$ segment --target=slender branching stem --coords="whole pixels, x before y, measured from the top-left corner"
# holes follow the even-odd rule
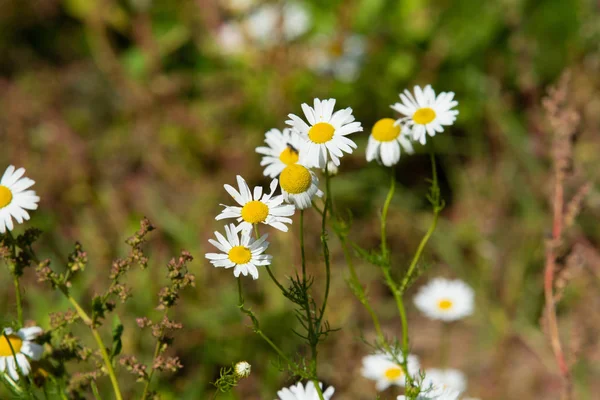
[[[24,323],[23,313],[22,309],[22,305],[21,290],[19,277],[15,274],[13,274],[13,281],[15,289],[16,304],[17,312],[17,319],[20,327],[22,327]]]
[[[148,394],[151,381],[155,372],[155,368],[151,367],[151,371],[145,384],[143,392],[140,398],[140,400],[145,400]],[[154,362],[160,354],[160,350],[162,345],[161,340],[157,340],[154,351],[152,360],[153,364]],[[165,310],[165,314],[166,316],[166,312]]]
[[[390,170],[390,187],[384,203],[381,218],[381,246],[382,256],[387,260],[389,260],[389,253],[387,245],[387,240],[386,225],[388,210],[395,192],[395,176],[393,166]]]
[[[112,385],[116,400],[121,400],[123,399],[115,372],[106,347],[97,329],[94,325],[92,318],[88,315],[74,298],[70,294],[67,288],[63,286],[59,286],[61,291],[73,306],[79,316],[90,329],[99,349]]]
[[[238,278],[238,290],[239,306],[240,310],[250,318],[253,324],[253,329],[261,338],[267,342],[270,346],[289,366],[293,365],[290,359],[284,354],[282,350],[269,339],[262,331],[258,322],[257,318],[251,310],[244,307],[244,300],[242,288],[241,280],[242,279]]]

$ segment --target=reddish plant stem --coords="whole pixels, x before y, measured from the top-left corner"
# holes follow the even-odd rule
[[[556,311],[553,289],[554,283],[554,275],[556,267],[556,256],[555,251],[560,242],[562,235],[563,215],[564,201],[563,176],[560,170],[556,172],[555,180],[553,214],[553,220],[552,239],[546,244],[546,254],[544,278],[544,287],[547,329],[552,349],[556,362],[564,381],[564,399],[571,399],[571,389],[572,387],[570,373],[562,348],[559,332]]]

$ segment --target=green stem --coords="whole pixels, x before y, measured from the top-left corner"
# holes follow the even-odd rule
[[[326,230],[327,212],[330,211],[332,216],[334,216],[330,182],[330,177],[326,170],[326,189],[327,191],[325,205],[323,211],[322,221],[321,238],[326,271],[326,285],[323,303],[320,311],[319,322],[322,318],[325,311],[328,300],[330,289],[331,273],[329,249],[327,243]]]
[[[100,394],[96,384],[95,381],[92,380],[90,383],[94,397],[94,398],[98,400],[102,400],[102,398]]]
[[[432,152],[431,156],[432,172],[433,176],[431,190],[429,197],[430,202],[432,203],[434,215],[433,220],[427,232],[421,241],[414,256],[406,274],[403,279],[400,288],[400,292],[403,293],[406,289],[415,270],[419,260],[424,250],[426,245],[431,237],[437,226],[439,215],[444,206],[443,202],[439,196],[439,190],[435,158]]]
[[[90,327],[92,334],[99,348],[112,385],[116,400],[123,400],[118,381],[108,353],[99,333],[94,325],[92,320],[75,299],[71,296],[66,288],[61,287],[61,290],[75,309],[79,316],[83,321],[83,322]]]
[[[264,340],[268,343],[271,347],[288,365],[288,366],[292,366],[293,364],[289,358],[284,354],[282,350],[269,339],[261,330],[257,319],[252,311],[244,307],[244,300],[241,282],[241,278],[238,278],[238,288],[239,306],[240,310],[250,318],[253,324],[254,331]]]
[[[390,187],[387,195],[384,204],[381,217],[381,249],[383,257],[387,260],[388,256],[387,240],[386,225],[387,217],[390,205],[395,192],[395,178],[394,169],[390,167]]]
[[[325,400],[324,397],[322,390],[320,387],[318,379],[313,379],[312,381],[315,386],[315,387],[317,391],[318,397],[319,395],[319,400]]]
[[[346,238],[341,235],[337,235],[340,240],[348,268],[350,272],[350,279],[352,283],[352,287],[356,292],[356,296],[363,305],[370,315],[374,325],[379,343],[389,351],[389,347],[383,333],[379,319],[369,302],[368,298],[356,272],[348,246]]]
[[[145,400],[148,394],[150,384],[152,379],[155,372],[155,368],[152,368],[144,387],[144,388],[141,398],[140,396],[140,400]],[[161,341],[157,340],[153,356],[153,363],[157,358],[160,352],[161,345]]]
[[[23,317],[22,304],[21,291],[19,277],[15,274],[13,274],[13,280],[15,288],[16,304],[17,310],[17,314],[18,322],[20,327],[23,327],[24,321]]]

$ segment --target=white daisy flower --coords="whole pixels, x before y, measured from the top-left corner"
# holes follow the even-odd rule
[[[300,382],[288,388],[285,388],[277,392],[278,400],[319,400],[319,396],[313,381],[307,382],[305,388]],[[331,386],[323,392],[323,396],[325,400],[330,400],[334,393],[335,389]],[[322,389],[324,384],[319,383],[319,387]]]
[[[17,366],[21,375],[26,376],[31,372],[31,367],[29,359],[37,361],[42,357],[43,351],[43,347],[32,340],[42,333],[42,329],[38,327],[31,327],[27,328],[23,328],[15,332],[10,328],[3,329],[4,334],[0,335],[0,373],[5,373],[16,382],[19,378],[19,371],[17,371]]]
[[[343,152],[350,153],[358,146],[346,136],[363,130],[360,122],[355,122],[351,107],[333,112],[336,100],[332,99],[324,100],[314,99],[314,109],[305,103],[301,105],[308,124],[299,117],[293,114],[289,114],[286,123],[302,136],[306,143],[303,149],[306,162],[310,167],[324,168],[328,160],[332,160],[335,165],[339,165]]]
[[[312,203],[313,196],[323,197],[323,192],[317,188],[319,181],[315,173],[310,170],[306,167],[300,164],[293,164],[286,167],[281,173],[279,177],[279,181],[285,201],[289,203],[293,203],[297,208],[302,210],[311,207]]]
[[[423,388],[431,387],[445,389],[452,389],[460,393],[464,392],[466,390],[467,382],[465,375],[460,370],[454,369],[432,369],[426,369],[426,374],[423,383]]]
[[[238,175],[237,180],[239,191],[227,184],[223,187],[241,207],[222,205],[226,208],[214,219],[219,220],[229,218],[236,218],[239,223],[237,230],[252,231],[254,224],[262,223],[273,227],[282,231],[287,232],[288,228],[285,224],[291,224],[292,220],[288,217],[293,215],[295,211],[294,205],[284,204],[284,195],[272,196],[278,185],[277,179],[273,179],[270,185],[270,194],[263,194],[263,188],[259,186],[254,187],[253,194],[246,182],[242,177]]]
[[[457,106],[458,102],[454,100],[454,92],[443,92],[436,96],[434,91],[429,84],[423,90],[418,85],[414,87],[414,96],[406,89],[400,96],[401,102],[396,103],[390,107],[405,116],[396,122],[405,125],[410,129],[414,140],[418,141],[422,144],[426,144],[426,133],[433,137],[437,132],[443,132],[445,126],[449,126],[453,124],[459,112],[452,109]]]
[[[365,356],[362,361],[363,366],[361,372],[363,377],[376,381],[376,388],[379,392],[385,390],[392,385],[405,386],[405,372],[402,366],[395,362],[390,355],[382,353]],[[407,361],[408,371],[411,376],[416,376],[419,372],[419,362],[416,356],[409,354]],[[399,360],[402,361],[402,355],[398,355]]]
[[[449,280],[442,278],[436,278],[426,285],[422,287],[414,298],[414,302],[417,308],[427,316],[432,319],[436,319],[446,321],[454,321],[463,318],[472,314],[474,309],[474,290],[464,282],[460,280]]]
[[[244,361],[237,362],[234,368],[235,373],[238,377],[245,378],[249,376],[251,372],[251,366],[248,362]]]
[[[0,181],[0,234],[6,233],[7,228],[10,232],[14,229],[13,218],[20,224],[30,219],[29,213],[25,210],[36,210],[40,199],[33,190],[26,190],[36,183],[31,179],[23,176],[25,172],[25,168],[20,168],[16,170],[14,166],[10,165],[5,171]]]
[[[450,389],[426,389],[417,396],[416,400],[459,400],[460,392]],[[403,395],[397,397],[397,400],[407,400],[407,397]]]
[[[264,175],[273,178],[277,177],[286,166],[300,162],[304,140],[289,128],[285,128],[282,132],[274,128],[265,133],[265,140],[266,146],[256,148],[256,152],[264,155],[261,161],[260,165],[265,166]]]
[[[208,253],[204,256],[211,261],[214,267],[234,268],[234,276],[238,278],[240,274],[246,276],[249,274],[255,279],[259,277],[257,266],[261,266],[270,265],[272,256],[263,254],[270,244],[265,239],[269,236],[266,234],[256,240],[252,239],[249,231],[242,231],[240,238],[234,224],[230,224],[229,226],[225,226],[226,238],[220,232],[215,232],[215,235],[218,240],[209,239],[210,243],[223,253]]]
[[[411,142],[408,136],[410,131],[402,125],[395,124],[394,120],[390,118],[383,118],[376,122],[370,135],[366,152],[366,157],[368,162],[376,160],[386,166],[391,167],[399,162],[401,154],[401,147],[409,154],[413,154],[414,152]]]

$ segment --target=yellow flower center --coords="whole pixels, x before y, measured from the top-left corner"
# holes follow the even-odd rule
[[[311,127],[308,133],[309,139],[313,142],[319,144],[325,143],[329,141],[333,138],[335,129],[332,125],[328,123],[321,122],[316,124]]]
[[[399,135],[401,131],[401,125],[394,126],[395,120],[390,118],[383,118],[376,122],[373,127],[372,132],[373,138],[380,142],[387,142],[395,140]]]
[[[401,377],[403,376],[403,372],[402,368],[398,367],[393,367],[388,369],[387,369],[384,374],[387,379],[390,380],[396,380]]]
[[[312,181],[312,177],[309,170],[303,166],[298,164],[294,164],[286,167],[282,172],[279,179],[282,189],[291,194],[298,194],[306,192],[310,188]]]
[[[0,186],[0,209],[5,207],[9,205],[12,201],[13,197],[13,195],[10,189],[5,186],[1,185]]]
[[[287,165],[291,165],[297,163],[299,159],[299,154],[297,150],[292,147],[292,146],[289,145],[281,152],[279,157],[280,161]]]
[[[436,115],[435,111],[431,108],[420,108],[414,113],[412,117],[413,121],[417,124],[425,125],[432,122],[435,119]]]
[[[447,299],[443,299],[438,301],[438,308],[445,311],[451,309],[453,306],[453,302],[450,300]]]
[[[260,201],[251,201],[245,204],[241,211],[241,215],[244,221],[254,224],[265,221],[269,213],[269,209],[267,205]]]
[[[235,246],[229,251],[228,256],[231,261],[236,264],[245,264],[251,261],[252,256],[250,250],[244,246]]]
[[[18,336],[13,334],[5,336],[2,334],[0,337],[0,356],[5,357],[13,356],[13,350],[14,354],[18,354],[20,351],[23,343],[22,339]]]

